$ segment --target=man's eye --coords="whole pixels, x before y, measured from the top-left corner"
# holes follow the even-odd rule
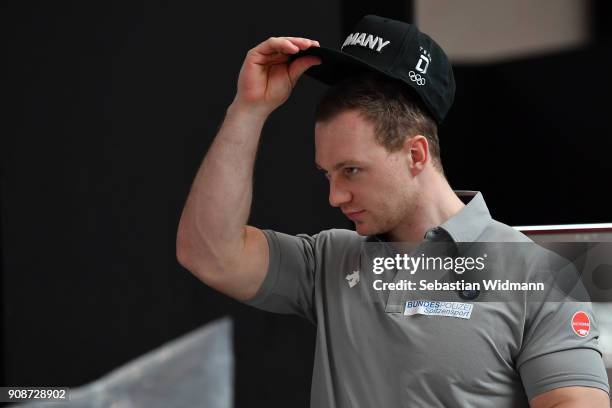
[[[359,169],[355,167],[347,167],[343,169],[345,170],[344,171],[345,175],[349,176],[354,175],[359,171]]]

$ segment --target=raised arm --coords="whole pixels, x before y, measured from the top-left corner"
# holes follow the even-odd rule
[[[301,57],[289,63],[290,55],[313,46],[318,46],[318,42],[303,38],[289,37],[274,37],[263,42],[248,52],[240,71],[235,99],[227,110],[225,119],[195,177],[180,220],[177,236],[176,248],[178,261],[203,282],[217,290],[239,300],[246,300],[254,296],[264,279],[268,268],[268,244],[261,230],[247,225],[252,199],[253,170],[257,148],[263,125],[270,113],[286,101],[299,78],[307,68],[321,61],[313,56]]]

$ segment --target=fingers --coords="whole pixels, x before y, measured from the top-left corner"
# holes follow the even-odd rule
[[[287,40],[296,46],[301,50],[304,50],[309,48],[313,46],[320,46],[318,41],[312,40],[306,38],[296,37],[277,37],[281,39]]]
[[[309,68],[313,66],[321,64],[321,58],[314,56],[305,56],[297,59],[290,64],[288,71],[289,75],[292,86],[296,86],[295,85],[303,73]]]
[[[304,50],[314,46],[319,46],[318,41],[297,37],[272,37],[250,50],[248,54],[251,58],[253,63],[262,64],[271,63],[270,58],[274,59],[274,63],[283,62],[282,58],[279,59],[278,54],[286,56],[298,53],[300,50]]]

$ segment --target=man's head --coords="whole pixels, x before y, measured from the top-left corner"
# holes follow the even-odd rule
[[[357,232],[363,235],[371,235],[391,232],[402,223],[410,222],[410,215],[418,204],[417,197],[424,187],[423,181],[430,177],[444,177],[440,157],[436,123],[409,88],[377,74],[364,74],[349,79],[331,88],[323,98],[317,110],[315,132],[316,156],[317,165],[325,172],[330,181],[330,204],[339,208],[355,222]]]
[[[311,47],[294,55],[293,59],[311,55],[318,57],[322,63],[309,69],[306,74],[332,87],[324,97],[317,111],[315,132],[317,164],[325,171],[330,180],[330,204],[339,207],[355,221],[357,232],[364,235],[389,233],[390,237],[411,235],[403,232],[421,230],[413,224],[427,221],[423,215],[424,209],[441,200],[448,200],[450,187],[444,178],[437,135],[437,125],[444,120],[454,100],[455,86],[452,68],[444,51],[432,38],[422,32],[414,25],[374,15],[367,15],[360,20],[338,49],[323,47]],[[429,216],[429,222],[440,217]]]
[[[316,112],[316,122],[324,122],[334,118],[341,112],[348,110],[357,110],[369,121],[375,125],[376,140],[391,153],[401,149],[406,138],[421,134],[428,140],[430,153],[434,167],[443,173],[436,123],[413,91],[402,83],[379,74],[373,73],[365,73],[350,78],[329,89],[320,102]]]

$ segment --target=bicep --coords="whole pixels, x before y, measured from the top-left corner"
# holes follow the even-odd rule
[[[519,366],[518,370],[527,396],[530,400],[549,391],[563,388],[582,387],[602,390],[605,394],[609,389],[607,376],[602,358],[598,351],[587,348],[576,348],[546,353],[528,360]]]
[[[241,260],[244,268],[249,277],[247,284],[243,287],[243,292],[241,297],[236,297],[236,299],[243,301],[253,298],[260,288],[267,274],[269,267],[269,246],[266,238],[262,230],[250,226],[246,226],[245,239],[245,244]]]

